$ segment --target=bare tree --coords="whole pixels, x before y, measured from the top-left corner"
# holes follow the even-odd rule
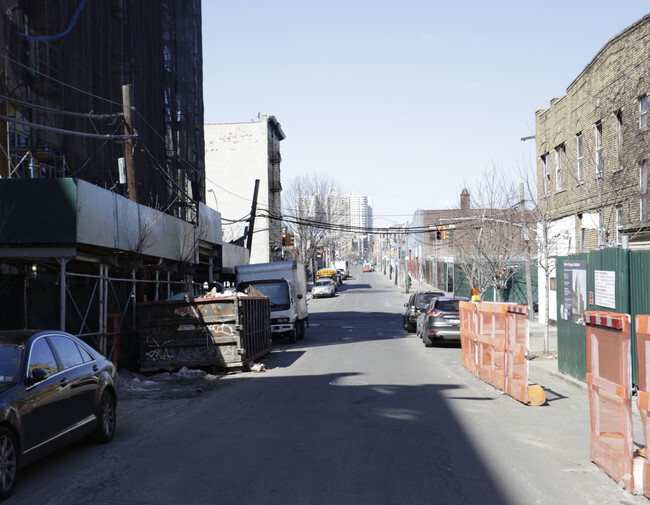
[[[294,237],[295,257],[306,265],[310,265],[315,256],[317,248],[321,246],[329,246],[339,240],[341,231],[344,227],[343,218],[345,211],[342,207],[338,187],[332,179],[322,174],[299,176],[291,180],[285,191],[286,196],[283,200],[285,207],[283,213],[287,227]]]
[[[458,254],[458,263],[473,288],[477,288],[482,295],[490,288],[494,288],[496,300],[501,300],[503,291],[507,285],[530,258],[526,245],[526,233],[529,233],[531,214],[520,207],[521,201],[517,184],[511,177],[496,165],[482,174],[482,178],[476,182],[470,191],[472,202],[470,209],[464,209],[454,231],[454,247]]]

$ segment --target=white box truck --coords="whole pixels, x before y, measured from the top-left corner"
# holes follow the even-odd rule
[[[236,274],[237,290],[247,292],[250,285],[270,298],[271,326],[272,336],[288,336],[291,342],[304,338],[305,328],[308,323],[307,292],[307,286],[305,270],[303,263],[293,260],[258,264],[238,265],[235,270]]]
[[[347,278],[349,275],[349,264],[347,260],[337,260],[332,262],[331,267],[337,270],[343,270],[345,273],[344,278]]]

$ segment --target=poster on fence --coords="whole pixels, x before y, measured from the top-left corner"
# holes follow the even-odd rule
[[[616,302],[615,298],[616,292],[616,276],[614,271],[609,271],[595,270],[594,277],[595,304],[612,309],[616,309]]]
[[[564,299],[560,309],[561,317],[566,320],[579,324],[583,324],[584,313],[586,308],[587,290],[587,274],[586,261],[564,261],[564,274],[563,285]]]

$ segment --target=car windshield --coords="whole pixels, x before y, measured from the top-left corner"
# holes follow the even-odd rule
[[[0,344],[0,383],[14,382],[18,374],[18,370],[23,347],[15,344]]]
[[[443,312],[459,312],[459,300],[438,300],[435,305],[436,309]]]
[[[289,293],[288,286],[285,282],[269,282],[259,283],[251,282],[250,284],[252,285],[263,294],[270,298],[270,308],[278,310],[288,310],[290,307]]]
[[[326,286],[324,287],[331,286],[331,282],[328,280],[318,280],[315,282],[315,286],[321,287]]]
[[[421,293],[423,294],[418,294],[415,299],[415,306],[418,308],[424,308],[429,304],[432,299],[442,295],[434,293]]]

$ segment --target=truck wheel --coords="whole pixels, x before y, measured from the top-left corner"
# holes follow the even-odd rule
[[[299,332],[298,333],[298,337],[301,341],[302,340],[305,338],[305,325],[304,321],[300,321],[298,327]]]
[[[294,344],[297,340],[297,328],[295,325],[294,328],[290,333],[289,336],[290,343]]]

